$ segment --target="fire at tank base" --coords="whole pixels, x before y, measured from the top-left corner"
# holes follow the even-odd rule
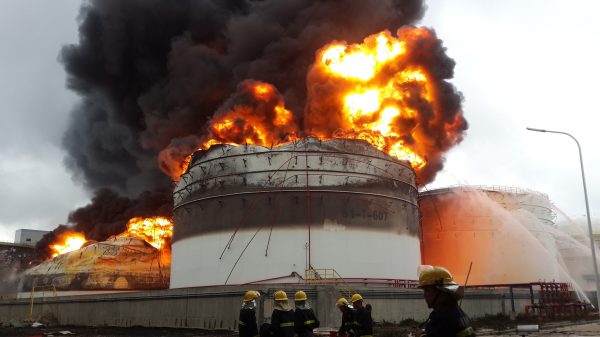
[[[38,289],[57,291],[90,291],[168,289],[170,276],[170,251],[160,250],[155,248],[142,239],[129,237],[115,237],[106,241],[90,243],[80,249],[60,255],[27,270],[23,274],[20,287],[22,292],[34,292]]]

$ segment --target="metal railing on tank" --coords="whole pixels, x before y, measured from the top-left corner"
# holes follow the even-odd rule
[[[333,284],[337,286],[341,286],[342,288],[341,292],[349,297],[356,292],[352,287],[335,269],[331,268],[315,268],[311,267],[305,270],[305,275],[304,279],[306,283],[311,284]]]

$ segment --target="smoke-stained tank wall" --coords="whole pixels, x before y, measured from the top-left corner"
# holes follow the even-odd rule
[[[171,281],[171,288],[221,284],[239,284],[289,276],[295,273],[303,276],[307,267],[334,269],[343,278],[380,278],[413,279],[420,259],[417,195],[414,172],[409,164],[392,158],[360,140],[335,139],[327,141],[308,138],[276,147],[218,145],[195,154],[186,173],[182,175],[174,191],[175,216]]]

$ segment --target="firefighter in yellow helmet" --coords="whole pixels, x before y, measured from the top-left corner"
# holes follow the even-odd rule
[[[353,337],[357,336],[355,330],[354,322],[355,320],[355,312],[351,305],[346,299],[342,297],[337,300],[336,305],[342,314],[342,320],[341,325],[338,331],[338,337]]]
[[[294,337],[295,332],[294,327],[294,323],[295,317],[294,312],[289,306],[287,294],[283,290],[275,291],[273,298],[274,300],[274,309],[271,316],[270,335],[274,337]]]
[[[242,307],[240,311],[238,328],[240,337],[258,337],[258,330],[256,318],[256,299],[261,295],[256,291],[252,290],[248,290],[243,297]]]
[[[303,291],[297,291],[294,296],[295,304],[295,330],[298,337],[313,337],[313,329],[318,328],[320,324],[319,320],[316,317],[313,310],[310,307],[307,302],[307,294]]]
[[[454,280],[450,272],[445,268],[438,266],[423,265],[418,268],[419,284],[419,288],[423,289],[425,301],[427,302],[428,307],[433,309],[428,319],[425,324],[425,335],[428,337],[470,337],[475,336],[474,330],[470,325],[470,321],[468,317],[458,304],[463,295],[463,291]]]
[[[356,292],[351,298],[352,305],[355,311],[355,329],[358,337],[372,337],[373,333],[373,321],[371,316],[371,312],[364,305],[362,296]]]

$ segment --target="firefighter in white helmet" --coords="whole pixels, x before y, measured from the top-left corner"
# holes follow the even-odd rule
[[[419,288],[423,289],[425,301],[427,302],[428,307],[433,309],[428,319],[425,324],[425,335],[428,337],[471,337],[475,336],[474,330],[470,325],[470,321],[468,317],[458,304],[458,300],[462,298],[463,294],[463,289],[454,281],[452,276],[448,270],[439,266],[421,265],[418,270],[419,282]]]

